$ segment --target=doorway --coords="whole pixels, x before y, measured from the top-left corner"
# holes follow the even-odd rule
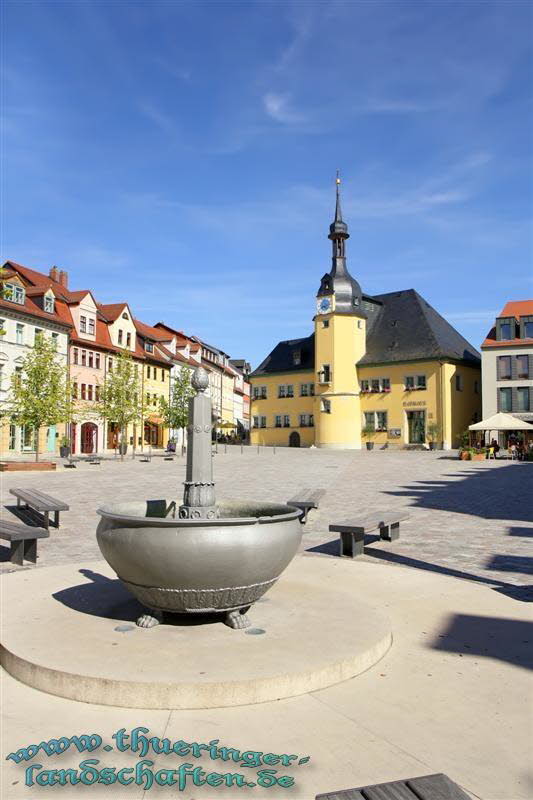
[[[56,425],[52,425],[48,427],[46,444],[46,448],[47,452],[55,452],[56,446]]]
[[[35,451],[35,431],[32,427],[28,426],[21,426],[21,442],[23,451]]]
[[[289,447],[300,447],[301,440],[300,439],[300,435],[298,432],[294,431],[290,434],[289,439]]]
[[[92,454],[97,452],[98,446],[98,429],[96,424],[90,422],[82,423],[80,432],[81,436],[81,452],[87,454]]]
[[[409,444],[424,444],[426,439],[425,424],[425,420],[426,412],[422,410],[418,411],[407,411],[408,433],[408,440]]]

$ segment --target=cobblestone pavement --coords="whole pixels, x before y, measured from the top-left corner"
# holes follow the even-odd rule
[[[328,531],[328,523],[347,517],[379,511],[409,508],[410,520],[401,525],[401,538],[392,543],[369,537],[363,559],[379,559],[410,569],[432,570],[484,583],[525,600],[530,596],[524,588],[532,583],[533,493],[533,463],[501,461],[461,462],[452,453],[407,451],[333,451],[297,449],[243,448],[222,447],[214,459],[218,497],[266,500],[286,500],[305,487],[327,489],[318,511],[311,512],[301,547],[314,557],[337,556],[338,542]],[[99,467],[80,462],[74,471],[59,465],[56,472],[2,473],[1,478],[2,513],[13,521],[16,502],[8,490],[15,486],[39,488],[68,502],[72,510],[62,513],[59,531],[51,526],[49,539],[39,541],[39,567],[70,562],[82,563],[101,558],[95,537],[98,506],[137,498],[181,500],[185,464],[181,456],[170,462],[158,457],[149,462],[104,460]],[[36,568],[30,565],[18,568],[9,562],[9,547],[0,545],[0,571]]]

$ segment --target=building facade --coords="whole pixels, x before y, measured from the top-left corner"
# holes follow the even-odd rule
[[[56,339],[58,356],[66,366],[73,393],[72,416],[68,423],[49,426],[40,433],[40,451],[57,454],[63,437],[67,438],[73,455],[117,450],[120,439],[118,424],[102,419],[99,406],[102,389],[112,372],[120,353],[130,353],[137,370],[143,403],[138,422],[128,425],[126,440],[131,449],[165,448],[171,435],[180,446],[183,430],[169,431],[161,414],[159,401],[171,399],[173,382],[185,371],[202,365],[208,370],[214,411],[218,421],[228,430],[246,427],[250,409],[245,407],[250,386],[241,371],[230,364],[228,354],[161,323],[151,326],[135,318],[127,302],[108,304],[98,303],[90,290],[69,290],[67,271],[52,267],[48,274],[9,261],[4,264],[3,281],[5,296],[0,299],[0,404],[7,405],[12,373],[16,371],[38,335],[48,335]],[[0,447],[5,455],[32,452],[35,446],[34,433],[4,421],[1,426]]]
[[[413,445],[424,446],[431,440],[446,449],[458,445],[460,434],[481,415],[481,378],[479,353],[413,289],[372,296],[363,293],[358,282],[349,273],[346,262],[346,242],[349,237],[348,228],[342,217],[338,183],[335,216],[329,232],[332,249],[332,267],[321,279],[316,298],[313,333],[309,337],[280,342],[251,375],[252,443],[265,445],[312,446],[335,449],[359,449],[366,440],[378,446]]]
[[[522,420],[533,422],[533,300],[509,301],[496,319],[493,327],[482,344],[483,420],[498,412],[510,413]]]
[[[8,262],[4,265],[3,282],[4,296],[0,298],[0,406],[9,407],[12,375],[21,370],[24,359],[34,345],[36,337],[44,335],[51,338],[55,342],[58,360],[68,369],[68,344],[72,323],[69,311],[63,297],[63,287],[60,283],[54,290],[52,281],[13,262]],[[28,427],[15,425],[3,413],[0,431],[0,451],[8,455],[34,453],[36,446],[36,432]],[[43,427],[39,432],[39,452],[51,455],[58,454],[61,439],[65,432],[65,423]]]

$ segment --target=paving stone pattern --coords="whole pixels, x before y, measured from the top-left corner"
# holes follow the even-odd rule
[[[531,584],[533,531],[533,464],[507,461],[461,462],[452,453],[407,451],[333,451],[302,449],[243,448],[222,446],[214,457],[217,497],[283,501],[305,488],[327,488],[318,511],[310,513],[301,547],[312,557],[337,557],[339,540],[327,531],[330,522],[375,512],[409,508],[410,520],[401,524],[401,539],[391,543],[368,536],[364,560],[383,560],[407,569],[431,570],[488,584],[512,595]],[[103,460],[99,467],[80,462],[75,470],[66,470],[60,461],[56,472],[2,473],[1,478],[2,513],[13,521],[16,501],[8,490],[15,486],[38,488],[69,503],[71,511],[62,513],[60,530],[50,527],[50,538],[39,542],[38,566],[16,567],[9,562],[8,542],[0,541],[0,571],[27,569],[70,562],[83,563],[102,558],[95,539],[98,506],[133,499],[181,499],[186,462],[180,456],[171,462],[155,456],[151,462]],[[39,524],[39,516],[22,514],[22,519]]]

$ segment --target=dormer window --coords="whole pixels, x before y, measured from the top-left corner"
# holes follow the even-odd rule
[[[501,324],[500,329],[501,340],[511,340],[512,336],[511,335],[511,322],[505,322]]]
[[[292,354],[293,360],[293,364],[297,366],[301,364],[301,351],[299,350],[294,350]]]
[[[528,320],[524,322],[524,338],[533,338],[533,320]]]
[[[122,315],[122,318],[126,320],[129,320],[129,317],[127,313],[125,311]]]
[[[94,335],[95,331],[95,320],[92,318],[88,318],[88,333],[92,335]]]
[[[153,343],[148,341],[145,341],[145,351],[151,353],[153,353],[154,349]]]
[[[44,298],[44,311],[48,313],[53,313],[54,311],[54,297],[51,295],[45,295]]]
[[[25,291],[23,287],[17,284],[6,283],[5,286],[6,291],[5,294],[5,299],[18,304],[23,305],[25,301]]]
[[[80,332],[86,333],[87,331],[87,321],[86,316],[80,316]]]

